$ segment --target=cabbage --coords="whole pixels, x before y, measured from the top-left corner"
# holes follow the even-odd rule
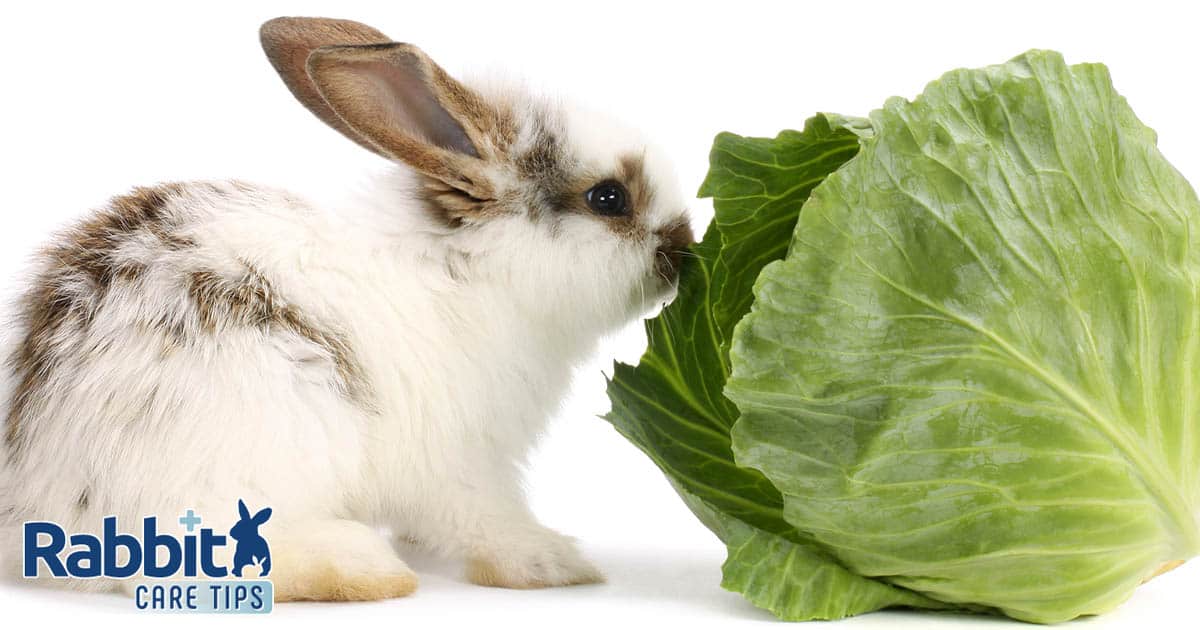
[[[1020,620],[1049,623],[1111,610],[1157,572],[1200,552],[1200,390],[1194,385],[1200,333],[1200,203],[1187,181],[1157,152],[1156,139],[1115,91],[1102,64],[1066,65],[1057,53],[1032,51],[1000,66],[949,72],[911,102],[894,97],[866,120],[821,114],[773,139],[718,135],[701,195],[714,197],[715,219],[681,271],[679,298],[646,326],[650,346],[636,367],[618,364],[610,383],[611,423],[660,466],[690,509],[729,546],[722,585],[786,620],[833,619],[894,606],[1001,613]]]

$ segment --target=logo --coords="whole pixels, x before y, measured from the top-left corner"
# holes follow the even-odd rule
[[[270,553],[268,543],[258,532],[258,527],[264,523],[270,518],[272,511],[269,507],[259,511],[252,517],[243,501],[239,499],[238,506],[240,519],[230,530],[230,537],[236,540],[236,547],[233,560],[234,564],[232,575],[241,578],[244,567],[253,566],[259,569],[258,573],[259,577],[266,577],[270,571]]]
[[[252,515],[243,500],[238,500],[238,519],[226,536],[215,534],[211,528],[198,528],[203,519],[190,508],[177,521],[186,532],[183,536],[160,532],[158,517],[143,518],[140,535],[120,532],[117,516],[103,518],[101,536],[85,533],[67,534],[59,524],[47,521],[24,522],[23,573],[26,578],[42,577],[86,579],[104,578],[123,579],[138,577],[149,578],[135,588],[135,604],[139,610],[163,612],[207,612],[257,614],[269,613],[273,606],[273,584],[265,579],[271,571],[270,547],[258,528],[271,518],[272,508],[264,508]],[[217,563],[215,551],[227,545],[230,538],[235,542],[232,567]]]

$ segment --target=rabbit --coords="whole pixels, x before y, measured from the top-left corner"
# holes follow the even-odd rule
[[[582,555],[575,541],[537,522],[521,489],[525,457],[568,391],[573,368],[597,351],[599,340],[674,298],[682,255],[693,239],[686,206],[666,156],[637,132],[597,113],[493,79],[468,83],[453,78],[418,48],[348,20],[286,17],[265,22],[259,34],[266,56],[293,95],[316,117],[355,143],[393,163],[360,197],[322,208],[286,191],[239,181],[172,183],[134,189],[57,236],[37,257],[14,303],[3,348],[4,443],[0,449],[0,541],[8,566],[18,565],[22,521],[53,520],[69,531],[96,531],[104,514],[132,527],[151,514],[165,524],[190,507],[216,532],[232,524],[235,500],[274,509],[261,534],[270,543],[275,600],[380,600],[413,593],[418,579],[391,542],[409,539],[464,564],[467,581],[516,589],[602,582],[602,573]],[[85,590],[131,590],[132,580],[38,580]]]
[[[236,577],[242,577],[244,567],[253,566],[258,568],[258,577],[266,577],[270,574],[271,564],[269,544],[259,533],[259,527],[269,519],[273,511],[270,507],[264,508],[252,516],[243,500],[238,499],[239,520],[230,528],[229,537],[237,541],[233,559],[233,567],[229,572]]]

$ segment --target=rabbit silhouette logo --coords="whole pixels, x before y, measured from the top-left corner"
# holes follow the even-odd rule
[[[238,508],[240,519],[230,530],[229,535],[236,543],[231,572],[236,577],[242,577],[243,570],[248,567],[257,567],[259,578],[268,577],[271,567],[270,549],[267,542],[259,533],[258,528],[270,518],[273,509],[267,507],[251,516],[243,500],[239,499]]]

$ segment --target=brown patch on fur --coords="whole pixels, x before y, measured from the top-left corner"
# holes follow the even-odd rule
[[[85,487],[78,498],[76,503],[78,510],[82,512],[87,510],[90,505],[90,490]]]
[[[583,197],[587,189],[595,183],[596,178],[586,173],[579,173],[558,136],[535,119],[536,128],[531,131],[533,139],[529,147],[512,159],[519,177],[531,188],[509,202],[527,207],[537,219],[545,214],[553,215],[560,212],[590,213]]]
[[[275,584],[275,600],[279,602],[294,601],[372,601],[406,596],[414,592],[419,584],[415,573],[347,575],[330,564],[316,568],[305,568],[302,575],[279,575],[277,571],[272,573],[271,577]]]
[[[87,304],[80,304],[69,294],[53,284],[43,282],[24,296],[21,311],[26,323],[27,333],[7,363],[18,380],[6,414],[5,443],[12,451],[17,452],[21,435],[22,419],[36,402],[45,378],[56,363],[53,339],[54,335],[68,319],[90,319],[92,308]]]
[[[620,160],[616,178],[624,184],[630,195],[631,214],[635,216],[645,212],[653,202],[654,196],[654,190],[645,172],[644,155],[625,155]]]
[[[619,236],[630,239],[642,239],[649,236],[641,218],[654,202],[654,189],[645,171],[643,155],[629,154],[621,156],[615,169],[608,173],[573,173],[569,157],[565,155],[558,140],[550,132],[541,131],[529,151],[517,160],[519,172],[528,179],[533,179],[550,207],[559,212],[571,212],[593,216]],[[629,213],[619,216],[599,216],[587,205],[586,194],[593,186],[608,180],[619,182],[627,190]]]
[[[629,214],[616,217],[604,217],[609,228],[620,236],[627,238],[639,238],[645,236],[645,230],[640,219],[641,215],[645,214],[653,202],[654,190],[645,172],[643,156],[630,154],[621,157],[613,178],[622,184],[628,192]]]
[[[566,156],[560,139],[553,133],[543,127],[539,124],[538,128],[533,131],[533,140],[531,145],[527,150],[517,157],[515,161],[519,174],[524,178],[536,181],[544,185],[551,185],[565,181],[568,176],[566,165]]]
[[[79,271],[91,278],[98,290],[105,290],[114,278],[134,279],[145,269],[134,263],[113,261],[113,254],[132,234],[143,230],[153,235],[168,249],[181,249],[192,246],[192,242],[176,233],[176,221],[166,213],[168,201],[186,194],[187,184],[169,183],[153,187],[139,187],[126,195],[113,198],[107,208],[81,224],[70,232],[66,242],[49,250],[47,254],[60,263],[64,270]]]
[[[244,263],[244,273],[238,278],[227,278],[210,271],[196,271],[191,273],[188,280],[188,293],[193,302],[202,330],[215,334],[228,325],[260,328],[267,331],[278,329],[290,332],[309,341],[320,348],[330,356],[338,374],[338,386],[346,397],[366,409],[373,409],[373,391],[345,336],[340,332],[319,326],[281,296],[266,278],[251,265]]]
[[[18,381],[6,416],[5,443],[16,452],[21,436],[22,419],[38,401],[38,397],[46,379],[58,363],[56,336],[69,326],[87,327],[93,319],[101,301],[115,283],[134,281],[146,271],[140,263],[119,260],[116,255],[121,246],[138,233],[149,233],[168,249],[180,249],[191,246],[192,242],[177,233],[177,219],[166,209],[170,202],[186,193],[187,185],[172,183],[151,187],[137,188],[127,195],[114,198],[106,208],[67,232],[64,238],[42,252],[42,258],[53,263],[38,276],[20,301],[18,312],[26,334],[7,361]]]
[[[478,199],[462,190],[435,178],[423,177],[419,193],[426,209],[431,215],[449,228],[458,228],[469,220],[476,220],[494,215],[502,205],[493,200]]]

